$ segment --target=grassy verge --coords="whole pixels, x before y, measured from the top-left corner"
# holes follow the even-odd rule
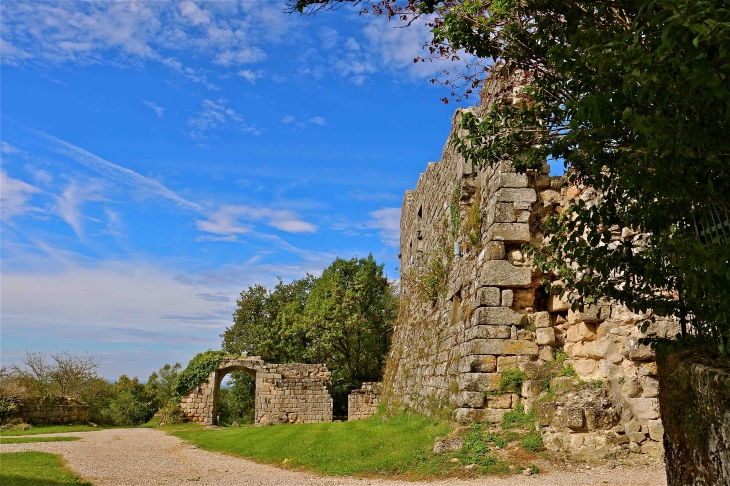
[[[0,437],[0,444],[26,443],[37,442],[51,442],[70,441],[75,441],[81,439],[78,437],[71,437],[67,436],[59,437],[34,437]]]
[[[105,428],[111,428],[102,426],[96,427],[92,427],[84,425],[55,425],[45,426],[41,425],[39,426],[34,426],[29,430],[22,430],[18,428],[12,428],[0,431],[0,437],[5,436],[20,436],[57,433],[91,431],[102,430]]]
[[[328,475],[342,475],[396,477],[411,479],[434,477],[470,476],[481,474],[511,474],[530,466],[535,456],[517,443],[514,448],[519,450],[517,457],[501,449],[509,442],[524,438],[524,434],[513,434],[504,444],[498,439],[493,441],[486,426],[475,426],[464,434],[465,446],[461,451],[439,455],[432,454],[436,437],[452,434],[454,425],[417,415],[401,414],[384,419],[380,414],[362,421],[333,423],[290,425],[263,427],[227,427],[216,430],[207,430],[198,425],[190,424],[164,426],[163,430],[193,443],[203,449],[241,456],[261,462],[287,467],[305,469]]]
[[[35,452],[0,453],[0,483],[4,486],[49,486],[80,485],[91,486],[91,483],[85,482],[65,466],[60,456],[52,454]]]

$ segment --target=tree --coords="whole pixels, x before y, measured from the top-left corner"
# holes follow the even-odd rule
[[[384,274],[383,265],[378,265],[371,254],[368,258],[346,260],[338,258],[317,278],[310,276],[285,284],[280,280],[272,292],[257,284],[242,293],[234,317],[234,324],[223,333],[223,351],[235,354],[259,355],[267,362],[282,362],[326,363],[333,376],[333,392],[336,414],[346,413],[346,397],[353,388],[360,387],[363,381],[377,381],[381,380],[385,356],[389,348],[393,322],[397,311],[397,301],[393,287]]]
[[[83,355],[74,355],[67,351],[51,354],[28,351],[22,361],[23,366],[11,365],[7,378],[16,384],[17,393],[28,397],[45,398],[54,395],[68,396],[76,398],[82,394],[90,381],[97,377],[97,371],[100,364],[96,358],[87,354]]]
[[[159,404],[167,404],[174,395],[174,390],[175,380],[182,369],[180,363],[175,363],[175,365],[166,364],[157,371],[152,373],[148,379],[147,385],[155,391]]]
[[[519,172],[539,168],[546,159],[566,163],[568,180],[601,193],[599,203],[588,205],[578,200],[562,214],[547,215],[542,223],[549,243],[530,250],[538,267],[564,282],[564,287],[553,291],[573,290],[576,307],[606,297],[617,300],[634,311],[676,316],[682,322],[683,336],[698,335],[713,342],[721,353],[730,354],[730,136],[730,42],[730,10],[724,0],[555,1],[551,0],[383,0],[370,6],[369,11],[412,22],[424,18],[434,35],[428,46],[431,58],[470,58],[468,69],[448,73],[444,83],[456,98],[472,94],[493,65],[507,76],[522,71],[527,82],[520,99],[513,103],[496,103],[484,114],[465,113],[461,123],[467,133],[456,146],[469,161],[481,166],[510,161]],[[326,0],[295,0],[290,5],[302,13],[346,3]]]
[[[397,313],[397,301],[391,285],[383,271],[383,265],[378,265],[370,254],[367,258],[345,260],[338,258],[315,281],[305,307],[302,332],[308,337],[310,344],[306,350],[306,358],[312,362],[324,362],[333,373],[333,393],[349,394],[351,390],[360,386],[364,381],[379,381],[382,377],[385,358],[389,349],[393,323]],[[346,397],[339,396],[338,403],[346,402]]]

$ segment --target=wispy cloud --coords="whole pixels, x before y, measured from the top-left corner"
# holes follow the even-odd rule
[[[399,243],[400,219],[401,208],[384,208],[368,213],[371,219],[365,223],[366,228],[378,229],[381,240],[390,246],[398,247]]]
[[[13,178],[8,176],[5,170],[0,170],[0,214],[4,222],[9,222],[11,218],[25,215],[28,211],[37,211],[37,209],[26,205],[33,195],[41,192],[39,189],[18,179]]]
[[[265,221],[267,225],[288,233],[299,233],[316,232],[317,226],[303,220],[293,211],[272,209],[265,207],[256,207],[236,205],[221,205],[218,210],[208,215],[207,220],[195,220],[199,231],[221,235],[233,235],[249,233],[254,229],[253,222],[260,221]]]
[[[162,117],[164,112],[164,108],[160,106],[153,102],[146,100],[142,99],[144,100],[141,100],[143,104],[154,111],[158,117],[158,119]]]
[[[287,115],[282,118],[282,123],[287,124],[292,122],[295,121],[296,118],[294,116],[290,115]]]
[[[9,155],[16,154],[21,152],[21,150],[8,143],[9,142],[2,141],[0,144],[0,149],[2,153]]]
[[[320,116],[316,116],[309,119],[309,122],[317,125],[322,126],[326,125],[326,119]]]
[[[253,71],[247,69],[245,70],[240,70],[237,75],[252,84],[255,84],[256,80],[262,77],[263,73],[261,70]]]
[[[197,112],[196,115],[188,120],[188,124],[192,127],[190,134],[193,138],[202,138],[207,131],[224,127],[230,122],[243,122],[243,117],[234,110],[227,106],[228,101],[224,98],[219,98],[215,100],[206,99],[201,102],[201,111]]]
[[[137,188],[170,200],[185,209],[201,212],[203,207],[182,197],[159,182],[144,176],[127,168],[117,165],[81,148],[50,135],[39,131],[33,131],[54,143],[56,150],[68,156],[82,165],[118,182]]]

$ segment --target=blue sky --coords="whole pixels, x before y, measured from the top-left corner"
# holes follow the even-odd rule
[[[280,277],[287,281],[309,273],[317,274],[334,259],[373,254],[395,279],[400,205],[404,191],[413,187],[428,161],[439,160],[456,104],[442,105],[443,89],[427,82],[446,66],[439,63],[413,63],[429,33],[422,27],[399,28],[393,23],[348,9],[307,17],[283,14],[284,4],[277,1],[223,1],[207,2],[2,2],[2,182],[2,303],[2,364],[18,362],[27,350],[87,352],[102,359],[102,373],[112,379],[123,373],[143,378],[166,363],[185,362],[196,352],[220,346],[220,335],[229,324],[238,292],[257,282],[270,287]]]

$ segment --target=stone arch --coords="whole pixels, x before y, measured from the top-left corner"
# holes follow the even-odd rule
[[[267,364],[259,357],[225,358],[206,380],[181,399],[180,404],[184,415],[188,420],[216,426],[221,382],[226,375],[233,371],[242,370],[252,375],[255,379],[255,408],[254,425],[266,425],[280,423],[304,423],[327,422],[332,421],[331,374],[323,364]]]

